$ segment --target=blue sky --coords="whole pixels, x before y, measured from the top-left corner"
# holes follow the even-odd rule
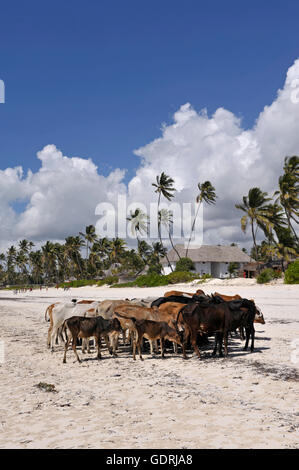
[[[183,104],[189,101],[196,110],[206,107],[210,116],[221,105],[243,119],[244,127],[252,126],[260,111],[275,98],[277,89],[283,86],[286,71],[299,54],[299,37],[298,28],[299,4],[293,1],[184,1],[84,1],[27,1],[1,2],[0,57],[0,77],[6,83],[6,103],[0,105],[0,169],[21,165],[36,171],[40,164],[35,153],[48,144],[54,144],[69,156],[90,157],[105,176],[115,167],[128,168],[127,179],[131,178],[139,164],[139,158],[133,155],[133,150],[159,137],[162,122],[170,123],[173,113]]]

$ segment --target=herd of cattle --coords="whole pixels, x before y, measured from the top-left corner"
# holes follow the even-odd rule
[[[192,346],[200,358],[200,352],[199,347],[207,342],[208,336],[215,335],[215,341],[213,355],[219,350],[219,356],[222,356],[222,348],[223,342],[226,356],[229,333],[236,332],[245,343],[244,351],[248,348],[248,344],[251,337],[250,351],[254,351],[254,323],[265,323],[263,315],[253,300],[242,298],[238,295],[232,296],[226,296],[216,292],[211,295],[206,295],[202,290],[198,290],[193,294],[177,291],[166,292],[163,297],[156,299],[149,298],[142,300],[108,300],[100,301],[84,300],[78,301],[74,299],[68,303],[58,302],[47,307],[45,314],[45,319],[50,321],[47,340],[48,348],[53,348],[60,338],[65,345],[63,361],[65,364],[68,347],[72,341],[72,348],[78,361],[81,362],[77,352],[78,342],[82,339],[82,354],[86,349],[90,352],[90,338],[94,337],[98,349],[97,358],[101,359],[101,337],[105,340],[109,353],[115,357],[120,333],[124,345],[128,339],[132,346],[134,361],[136,357],[136,345],[142,361],[141,353],[143,337],[149,340],[151,354],[158,348],[158,340],[160,340],[161,357],[164,357],[165,340],[172,341],[175,353],[181,347],[184,359],[186,359],[186,347]]]

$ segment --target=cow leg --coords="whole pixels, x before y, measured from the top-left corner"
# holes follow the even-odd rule
[[[112,349],[112,353],[113,357],[117,357],[116,350],[118,344],[119,334],[118,332],[112,332],[110,336],[110,342]]]
[[[141,344],[142,338],[139,337],[139,335],[138,335],[138,339],[137,343],[139,354],[140,359],[143,361],[143,358],[141,352]]]
[[[73,336],[72,347],[72,348],[79,363],[81,363],[81,361],[78,355],[76,347],[77,343],[77,336]]]
[[[65,348],[63,360],[63,363],[66,363],[66,355],[70,340],[69,336],[68,338],[67,336],[67,340],[65,344]]]
[[[51,337],[50,344],[52,353],[53,351],[54,353],[54,347],[55,341],[57,334],[57,330],[59,329],[55,328],[56,329],[52,328]]]
[[[251,352],[253,352],[254,348],[254,344],[255,330],[253,325],[252,324],[251,333]]]
[[[52,326],[51,324],[48,330],[47,341],[47,347],[50,348],[51,344],[51,336],[52,330]]]
[[[110,344],[109,338],[107,334],[102,335],[104,336],[105,342],[110,355],[112,355],[112,348]]]
[[[218,333],[215,333],[215,339],[214,348],[212,354],[212,356],[216,356],[218,341]]]
[[[198,349],[197,342],[197,335],[195,331],[195,334],[192,330],[191,335],[191,343],[196,353],[199,358],[201,357],[200,354],[199,347]]]
[[[225,354],[226,356],[227,354],[227,348],[228,336],[228,332],[223,333],[225,334],[219,332],[218,335],[219,354],[219,357],[223,357],[222,346],[223,340],[224,338]]]
[[[65,343],[65,339],[63,335],[62,329],[62,325],[58,330],[58,335],[62,342],[63,343]]]
[[[246,351],[248,349],[248,345],[251,333],[251,329],[247,327],[245,327],[246,337],[245,345],[243,350]]]
[[[173,345],[173,352],[177,354],[178,352],[178,347],[177,343],[173,341],[172,343]]]
[[[160,340],[161,350],[161,358],[162,358],[166,357],[164,355],[164,340],[161,336]]]
[[[126,344],[126,330],[124,329],[122,329],[122,338],[123,346],[127,345]]]
[[[97,344],[98,348],[97,359],[101,359],[101,342],[100,337],[97,337]]]

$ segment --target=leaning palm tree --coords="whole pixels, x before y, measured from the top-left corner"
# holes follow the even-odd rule
[[[131,223],[131,232],[133,236],[135,235],[137,239],[137,241],[139,241],[138,234],[142,235],[143,233],[147,233],[148,229],[148,217],[141,209],[137,208],[134,212],[130,211],[130,216],[125,219]]]
[[[188,257],[188,253],[191,240],[193,232],[194,232],[196,220],[198,215],[199,209],[202,202],[206,202],[208,204],[215,204],[217,196],[216,195],[215,189],[211,183],[210,181],[206,181],[202,184],[198,183],[198,185],[199,193],[196,198],[196,202],[198,205],[194,219],[191,228],[190,236],[189,238],[185,256]]]
[[[159,216],[159,210],[160,206],[161,196],[162,195],[169,201],[175,196],[172,193],[177,190],[173,186],[174,180],[163,172],[161,174],[156,176],[156,183],[151,184],[156,188],[155,192],[158,193],[157,219],[158,227],[158,231],[160,242],[163,248],[161,232],[161,222]],[[170,262],[166,252],[165,251],[165,255],[169,266],[172,272],[173,270]]]
[[[266,192],[262,192],[259,187],[255,187],[250,189],[247,196],[243,196],[243,204],[237,204],[234,206],[238,209],[242,210],[245,214],[241,219],[241,227],[244,234],[247,230],[248,222],[250,222],[253,241],[254,246],[255,258],[258,259],[258,251],[257,247],[256,238],[257,230],[259,227],[268,231],[269,232],[273,225],[269,218],[269,213],[267,210],[267,203],[271,200]]]

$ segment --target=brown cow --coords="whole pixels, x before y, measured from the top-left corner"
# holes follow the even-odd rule
[[[164,353],[164,339],[169,339],[170,341],[174,341],[182,346],[181,340],[179,335],[176,330],[168,325],[168,323],[160,321],[142,320],[138,320],[131,316],[130,320],[133,324],[135,330],[137,334],[137,338],[134,339],[133,348],[133,359],[136,360],[136,346],[137,344],[140,359],[143,360],[141,352],[141,343],[143,336],[152,341],[160,339],[161,345],[161,357],[165,358]],[[121,315],[114,313],[121,319]]]
[[[112,320],[106,320],[101,317],[95,317],[91,318],[87,317],[74,316],[66,319],[63,325],[63,330],[67,329],[71,332],[72,340],[72,348],[78,361],[81,362],[76,349],[77,337],[86,338],[95,336],[97,341],[98,347],[98,351],[97,358],[101,359],[100,347],[101,345],[101,336],[105,337],[107,345],[109,345],[108,333],[115,331],[120,331],[121,328],[120,323],[116,317]],[[65,345],[65,350],[64,354],[63,363],[66,363],[66,355],[69,343],[71,338],[68,338]],[[116,356],[115,352],[109,346],[109,351],[114,357]]]
[[[115,307],[114,312],[119,320],[123,329],[128,329],[134,339],[134,334],[136,330],[135,326],[132,320],[132,316],[133,317],[138,320],[148,320],[158,322],[164,322],[173,328],[176,320],[176,315],[159,309],[155,307],[150,308],[127,304],[128,305],[119,305]],[[150,345],[150,351],[153,355],[153,340],[149,339]],[[178,325],[180,329],[181,327],[180,321]],[[182,303],[178,305],[182,307]],[[170,303],[166,304],[170,306]]]
[[[166,291],[168,292],[164,293],[164,297],[175,296],[182,296],[191,297],[194,295],[205,295],[204,291],[200,289],[199,289],[194,293],[192,293],[180,291]]]

